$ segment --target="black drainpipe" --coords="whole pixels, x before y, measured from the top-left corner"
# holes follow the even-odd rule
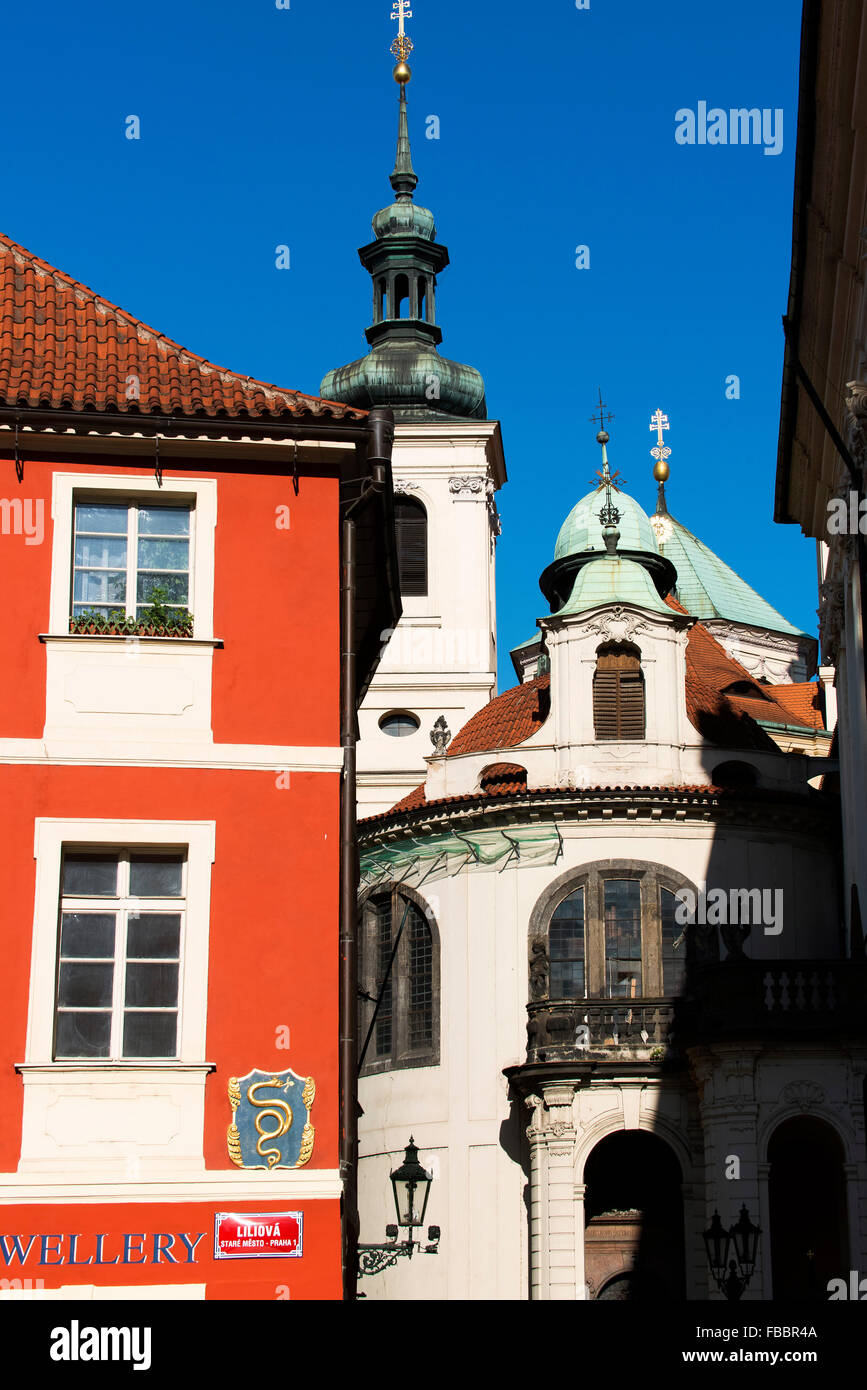
[[[385,487],[393,440],[394,418],[391,409],[377,407],[370,412],[367,462],[371,473],[358,497],[347,507],[342,520],[341,553],[341,745],[343,752],[340,816],[340,920],[339,1036],[340,1060],[340,1170],[342,1182],[342,1252],[344,1301],[356,1299],[359,1223],[357,1193],[358,1132],[357,1039],[357,921],[358,861],[356,804],[357,686],[357,660],[355,622],[356,552],[356,513]]]

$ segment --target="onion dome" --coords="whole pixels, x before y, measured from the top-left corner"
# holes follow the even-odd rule
[[[669,612],[663,600],[674,586],[677,576],[673,564],[661,555],[651,521],[639,504],[619,487],[616,474],[611,473],[607,454],[608,434],[603,428],[595,436],[603,451],[599,485],[572,508],[560,530],[555,547],[555,559],[540,576],[540,586],[554,614],[562,616],[603,604],[625,602],[653,610]]]
[[[449,264],[448,249],[437,242],[433,212],[412,202],[417,180],[412,164],[407,120],[406,87],[410,69],[399,63],[394,75],[401,84],[396,162],[390,180],[396,198],[375,215],[372,226],[375,240],[359,250],[360,260],[373,279],[374,321],[365,334],[371,349],[366,356],[329,372],[321,382],[323,398],[369,410],[376,406],[391,406],[397,420],[485,419],[487,414],[484,381],[476,368],[441,357],[437,350],[443,334],[436,324],[435,301],[437,274]]]

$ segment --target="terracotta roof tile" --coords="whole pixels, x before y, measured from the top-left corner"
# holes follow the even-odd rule
[[[803,683],[776,684],[771,689],[778,703],[782,705],[793,715],[798,717],[794,720],[790,718],[790,722],[802,722],[824,731],[825,724],[819,690],[819,685],[816,681]]]
[[[310,414],[350,419],[363,418],[366,412],[232,373],[185,349],[0,233],[0,404],[30,408],[168,415],[275,419]]]
[[[447,756],[514,747],[528,739],[545,722],[550,706],[550,674],[544,674],[527,683],[511,688],[495,698],[473,716],[454,737],[447,750]]]

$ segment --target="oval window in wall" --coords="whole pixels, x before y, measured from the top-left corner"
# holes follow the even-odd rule
[[[420,726],[420,720],[414,715],[405,711],[392,711],[382,716],[379,722],[379,727],[383,732],[392,737],[406,737],[416,732]]]

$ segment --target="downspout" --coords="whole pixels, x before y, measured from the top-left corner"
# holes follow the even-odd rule
[[[357,843],[356,782],[357,712],[356,708],[357,664],[355,609],[356,571],[356,514],[385,487],[394,434],[393,414],[390,409],[376,408],[370,412],[367,460],[370,473],[360,494],[345,511],[341,525],[341,745],[343,752],[340,813],[339,998],[340,1136],[339,1162],[342,1185],[342,1242],[343,1300],[352,1302],[356,1297],[359,1224],[357,1190],[358,1143],[357,1030],[357,896],[359,876]]]

